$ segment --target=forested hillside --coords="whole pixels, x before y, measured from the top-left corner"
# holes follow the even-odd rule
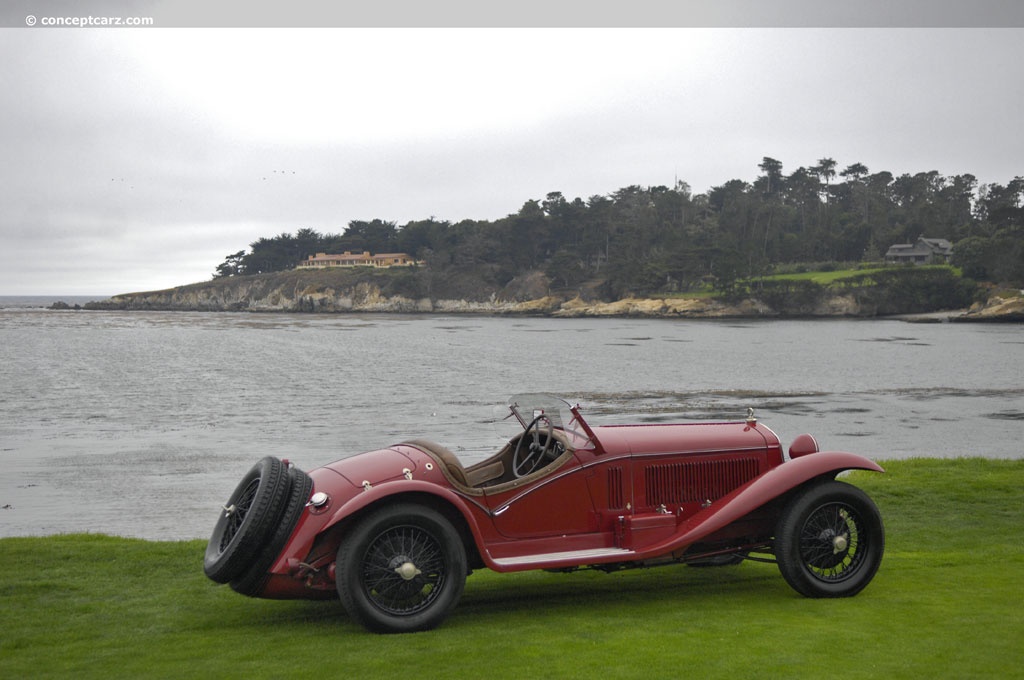
[[[946,177],[934,171],[897,176],[885,171],[872,173],[859,162],[840,170],[835,160],[826,157],[812,167],[800,167],[786,175],[781,161],[765,157],[753,182],[735,179],[696,195],[682,180],[673,187],[625,187],[606,195],[570,199],[557,192],[526,201],[517,212],[495,221],[443,221],[431,218],[400,225],[382,218],[350,222],[342,234],[322,234],[310,228],[259,239],[218,266],[214,278],[288,270],[314,252],[405,252],[425,261],[434,272],[462,272],[499,287],[526,271],[544,271],[555,287],[568,290],[585,285],[598,285],[608,297],[684,291],[709,284],[726,290],[736,281],[787,269],[836,267],[840,263],[880,262],[891,244],[915,242],[919,236],[947,239],[954,244],[954,262],[968,278],[999,283],[1024,285],[1024,177],[1015,177],[1006,184],[981,184],[970,174]]]

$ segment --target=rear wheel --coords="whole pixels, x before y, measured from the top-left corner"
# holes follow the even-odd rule
[[[440,624],[459,600],[464,587],[467,570],[466,554],[458,533],[446,517],[431,509],[413,504],[402,504],[382,508],[361,520],[341,542],[337,556],[336,584],[342,603],[351,616],[371,631],[383,633],[401,633],[431,629]]]
[[[884,531],[880,513],[871,499],[860,489],[841,482],[831,481],[810,487],[796,495],[785,507],[778,523],[774,545],[777,563],[784,578],[794,590],[808,597],[845,597],[855,595],[868,585],[879,567],[884,550]]]
[[[239,576],[256,558],[266,542],[272,535],[282,514],[291,484],[287,469],[279,459],[268,456],[259,461],[242,479],[223,507],[208,543],[204,559],[204,573],[211,579],[219,583],[226,583]]]

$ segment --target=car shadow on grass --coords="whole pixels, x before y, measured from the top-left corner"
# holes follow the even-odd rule
[[[723,610],[748,608],[754,598],[764,606],[798,597],[785,583],[773,565],[747,563],[735,566],[699,569],[676,565],[647,569],[633,569],[609,573],[592,570],[563,573],[536,571],[502,574],[481,570],[468,577],[462,598],[442,627],[501,625],[509,619],[527,618],[560,619],[579,616],[616,616],[616,610],[645,611],[683,607],[693,610],[712,607]],[[348,616],[339,600],[333,598],[321,601],[241,599],[233,593],[225,593],[226,599],[219,605],[204,610],[211,615],[207,625],[214,627],[242,627],[258,630],[300,627],[312,633],[320,630],[336,634],[361,633],[365,630]]]
[[[598,608],[621,603],[637,606],[662,604],[668,599],[687,606],[699,606],[726,598],[747,598],[752,595],[766,599],[795,597],[773,565],[741,565],[728,567],[696,569],[678,565],[657,568],[606,573],[594,571],[565,573],[527,572],[516,574],[490,575],[475,584],[473,575],[467,581],[466,590],[456,612],[471,616],[477,613],[499,611],[505,613],[592,606]]]

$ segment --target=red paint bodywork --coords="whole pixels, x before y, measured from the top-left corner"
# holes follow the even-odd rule
[[[802,437],[794,458],[786,458],[775,432],[754,420],[719,423],[589,426],[574,406],[570,426],[559,432],[568,450],[546,469],[519,479],[493,479],[478,487],[461,484],[427,443],[405,443],[357,455],[310,471],[314,493],[325,492],[330,500],[322,507],[307,506],[258,596],[272,598],[336,597],[333,566],[337,551],[354,519],[380,504],[412,499],[444,512],[463,535],[471,567],[484,567],[501,572],[535,569],[636,566],[671,560],[687,561],[742,550],[769,550],[780,508],[795,489],[812,480],[851,469],[883,471],[874,461],[848,452],[818,452]],[[504,452],[507,457],[514,440],[491,459],[465,469],[469,474],[490,475]]]

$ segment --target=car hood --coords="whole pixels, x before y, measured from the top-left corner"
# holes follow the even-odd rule
[[[726,451],[763,450],[780,445],[777,436],[768,428],[762,425],[743,422],[718,422],[714,423],[665,424],[596,426],[593,431],[606,454],[653,454],[706,453]]]

